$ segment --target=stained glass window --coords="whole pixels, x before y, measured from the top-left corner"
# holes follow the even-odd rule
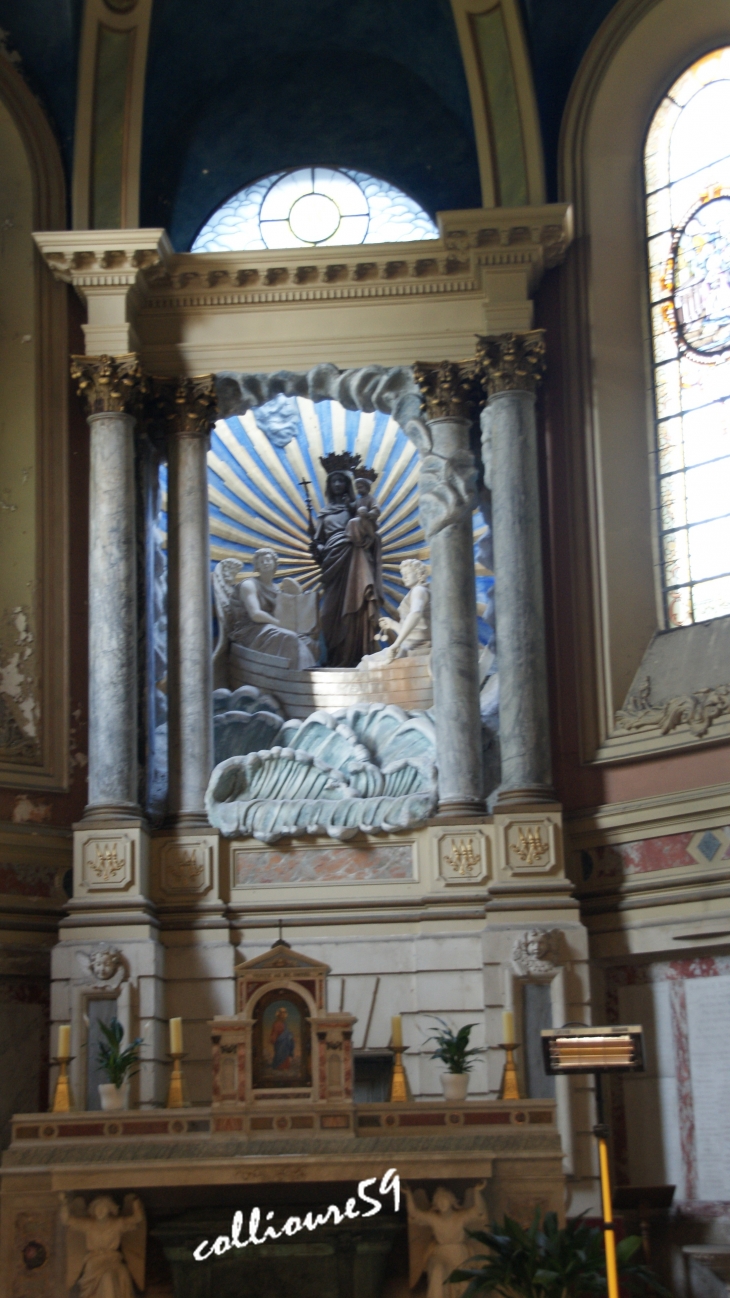
[[[663,99],[653,119],[644,149],[649,273],[654,362],[660,533],[668,626],[679,626],[730,614],[730,46],[703,57],[681,75]]]
[[[293,171],[276,173],[240,191],[220,207],[206,223],[193,243],[192,252],[247,250],[410,241],[437,238],[438,231],[428,215],[414,200],[387,182],[356,171],[319,167],[310,167]]]

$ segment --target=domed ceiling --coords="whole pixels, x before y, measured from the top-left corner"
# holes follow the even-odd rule
[[[147,67],[142,170],[141,224],[168,227],[175,247],[186,249],[209,214],[231,194],[266,173],[315,163],[348,167],[386,178],[417,200],[428,212],[480,206],[479,177],[467,86],[449,0],[208,0],[154,0]],[[56,128],[68,174],[71,168],[82,0],[0,0],[0,21],[7,43]],[[614,0],[522,0],[543,132],[549,197],[555,197],[557,141],[565,101],[581,56]]]

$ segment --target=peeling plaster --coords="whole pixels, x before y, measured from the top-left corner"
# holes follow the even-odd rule
[[[14,756],[33,757],[37,755],[40,714],[35,671],[35,641],[30,626],[30,610],[16,605],[3,616],[0,634],[0,705],[0,747]]]
[[[12,823],[18,824],[37,823],[42,823],[50,820],[51,812],[51,804],[35,801],[25,794],[17,796],[12,814]]]

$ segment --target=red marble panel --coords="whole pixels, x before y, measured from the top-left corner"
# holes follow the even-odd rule
[[[375,882],[387,880],[413,879],[413,851],[411,845],[405,844],[363,848],[339,843],[330,847],[296,847],[255,851],[235,850],[234,855],[234,884],[239,887],[259,887],[279,884],[332,883],[363,881]]]
[[[243,1117],[225,1115],[227,1116],[219,1116],[214,1119],[213,1129],[217,1132],[230,1132],[243,1131],[244,1123]]]

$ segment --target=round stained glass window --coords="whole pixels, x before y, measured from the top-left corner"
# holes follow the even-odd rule
[[[369,221],[368,203],[362,190],[355,180],[338,170],[319,168],[306,168],[283,176],[272,184],[261,205],[259,220],[262,238],[268,248],[280,248],[289,246],[361,243],[366,235]]]
[[[211,216],[194,241],[191,251],[200,252],[250,250],[398,242],[438,238],[438,231],[428,215],[415,201],[389,183],[363,173],[338,168],[308,167],[289,172],[275,174],[256,182],[232,197]]]
[[[697,207],[679,232],[675,241],[673,263],[673,299],[677,331],[685,345],[694,352],[708,356],[715,356],[730,349],[730,196],[719,196],[704,202]]]

